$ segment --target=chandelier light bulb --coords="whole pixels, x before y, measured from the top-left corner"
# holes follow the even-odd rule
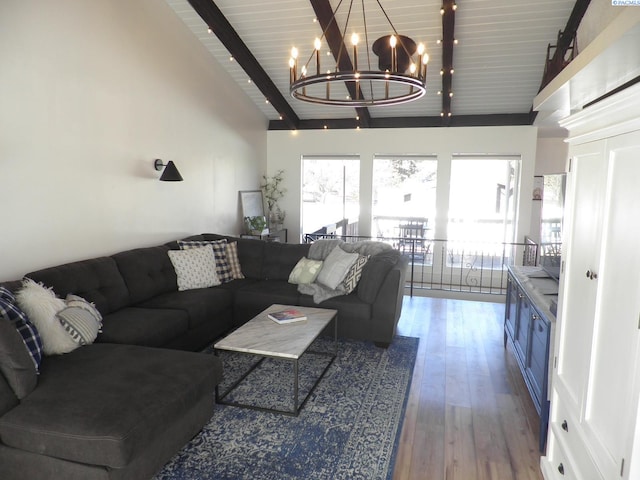
[[[452,8],[455,12],[457,9],[457,4],[455,3],[453,3]]]
[[[422,56],[425,52],[425,45],[422,43],[420,43],[417,48],[417,52],[419,56]]]
[[[396,39],[395,35],[391,35],[390,40],[389,38],[389,43],[391,48],[395,48],[397,44],[397,37]]]
[[[351,42],[353,46],[355,46],[357,45],[359,41],[359,37],[357,33],[353,33],[351,37]]]
[[[429,55],[426,53],[424,53],[422,57],[422,64],[425,65],[428,63],[429,59]]]
[[[452,67],[450,70],[450,74],[454,74],[454,70]]]
[[[412,62],[410,65],[409,70],[411,74],[415,74],[415,73],[417,69],[415,63]]]
[[[289,60],[289,67],[292,68],[295,66],[295,61],[293,57],[292,56]]]
[[[321,40],[319,38],[315,38],[314,42],[314,46],[315,50],[319,51],[321,47]]]
[[[441,15],[444,15],[445,14],[445,10],[444,7],[441,7],[440,12]]]
[[[297,59],[298,57],[298,49],[296,47],[292,47],[291,52],[291,56],[293,59]]]

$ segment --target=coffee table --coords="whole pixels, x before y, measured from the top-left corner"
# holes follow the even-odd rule
[[[218,342],[214,344],[214,352],[217,356],[221,350],[243,353],[260,357],[256,363],[224,392],[220,392],[217,385],[215,389],[216,403],[236,406],[297,416],[337,356],[337,310],[321,308],[274,304]],[[225,400],[227,396],[252,372],[263,362],[265,358],[274,358],[291,362],[293,366],[293,408],[289,410],[274,409]],[[316,380],[309,392],[300,404],[298,396],[299,360],[306,352],[330,357],[330,361]],[[334,352],[322,352],[307,350],[312,343],[333,320],[334,324]],[[306,321],[283,324],[278,324],[267,317],[268,313],[289,308],[295,308],[308,316]]]

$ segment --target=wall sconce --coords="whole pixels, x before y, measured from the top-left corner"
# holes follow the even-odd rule
[[[155,170],[160,171],[164,167],[166,167],[163,172],[159,180],[162,181],[183,181],[183,178],[176,167],[173,161],[169,161],[167,164],[163,164],[162,159],[155,159],[154,164]]]

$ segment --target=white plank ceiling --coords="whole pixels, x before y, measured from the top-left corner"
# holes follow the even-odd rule
[[[542,80],[548,43],[555,44],[558,32],[564,29],[576,0],[458,0],[455,16],[455,37],[459,42],[454,48],[453,98],[451,104],[452,115],[529,114]],[[291,46],[297,46],[303,59],[311,54],[314,38],[322,33],[309,0],[214,0],[216,4],[286,99],[300,119],[327,119],[354,118],[355,110],[351,108],[318,106],[294,99],[289,94],[289,74],[288,63]],[[425,44],[430,57],[427,79],[427,94],[421,99],[407,104],[391,107],[372,107],[368,109],[372,118],[395,117],[438,117],[443,104],[437,92],[441,89],[442,48],[437,42],[442,36],[441,0],[382,0],[382,4],[397,31]],[[180,18],[252,100],[269,120],[277,120],[280,116],[236,61],[230,60],[230,54],[186,0],[165,0]],[[379,37],[391,32],[375,0],[365,0],[369,44]],[[357,0],[352,11],[348,35],[355,30],[364,38],[361,3]],[[366,65],[366,55],[361,47],[359,55],[359,65]],[[344,0],[339,17],[344,18],[349,1]],[[335,10],[340,0],[332,0],[331,4]],[[344,20],[339,20],[340,29],[344,29]],[[322,57],[328,61],[333,57]]]

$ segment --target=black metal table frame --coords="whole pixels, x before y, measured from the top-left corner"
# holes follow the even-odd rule
[[[278,413],[293,416],[298,416],[301,410],[312,395],[315,389],[333,363],[338,354],[337,333],[337,326],[338,314],[336,313],[332,320],[334,324],[334,352],[326,352],[307,350],[298,358],[292,359],[275,355],[256,354],[246,352],[232,351],[236,353],[259,356],[262,357],[256,362],[237,380],[221,395],[218,384],[215,388],[215,399],[217,404],[233,406],[274,413]],[[231,401],[224,400],[226,396],[230,393],[248,376],[267,358],[272,358],[292,362],[294,373],[294,389],[293,410],[286,410],[271,408]],[[299,360],[302,356],[308,353],[330,357],[330,360],[301,403],[299,403]],[[218,355],[220,350],[214,349],[214,354]]]

